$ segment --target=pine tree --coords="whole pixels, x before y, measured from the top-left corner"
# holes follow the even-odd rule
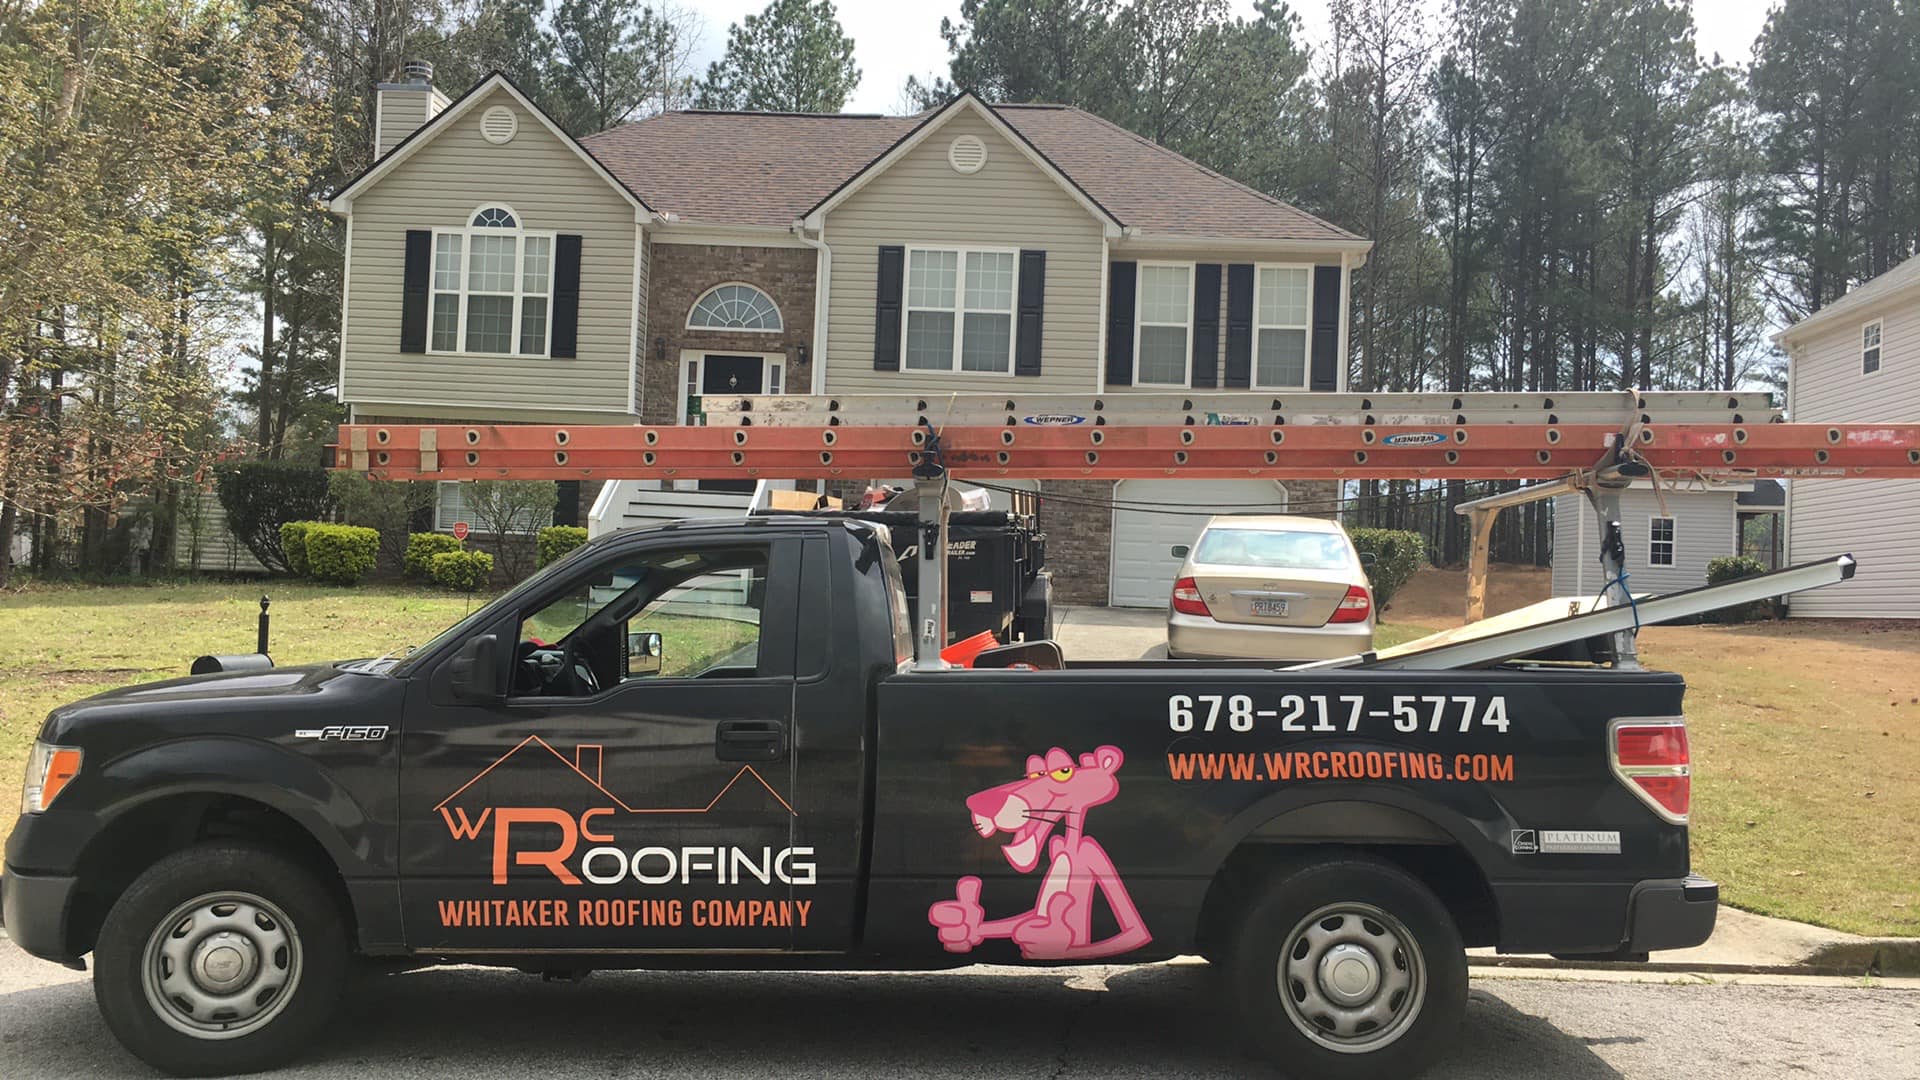
[[[853,62],[854,42],[842,30],[831,0],[774,0],[763,11],[729,27],[727,47],[722,59],[712,64],[696,99],[699,108],[826,113],[839,112],[859,82],[862,74]]]

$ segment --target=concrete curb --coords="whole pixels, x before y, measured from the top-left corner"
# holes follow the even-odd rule
[[[1837,943],[1819,948],[1804,962],[1809,965],[1836,968],[1849,973],[1857,972],[1878,975],[1920,975],[1920,939],[1886,938],[1870,938],[1857,941]]]
[[[1468,955],[1469,966],[1487,968],[1557,969],[1632,972],[1869,977],[1920,977],[1920,939],[1867,939],[1825,945],[1795,963],[1749,963],[1698,961],[1665,961],[1631,962],[1602,960],[1562,959],[1540,956]]]

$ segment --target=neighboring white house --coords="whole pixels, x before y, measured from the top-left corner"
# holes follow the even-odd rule
[[[1920,256],[1907,261],[1783,331],[1773,339],[1790,355],[1787,412],[1791,420],[1804,423],[1920,422]],[[1920,480],[1794,479],[1789,486],[1787,556],[1792,563],[1852,552],[1860,561],[1852,581],[1798,595],[1791,600],[1790,614],[1802,617],[1920,618]]]
[[[1785,494],[1774,480],[1740,484],[1667,486],[1657,493],[1649,481],[1639,481],[1620,495],[1629,589],[1637,595],[1669,593],[1705,585],[1708,565],[1715,558],[1738,554],[1748,554],[1772,569],[1779,565],[1779,518]],[[1554,597],[1596,596],[1606,584],[1599,561],[1600,530],[1594,512],[1584,496],[1566,495],[1555,498],[1552,582]]]

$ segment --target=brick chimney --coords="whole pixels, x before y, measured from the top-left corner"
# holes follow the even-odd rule
[[[433,85],[433,63],[415,58],[403,63],[399,81],[377,83],[376,124],[376,155],[382,158],[409,135],[434,117],[448,105],[449,99]]]

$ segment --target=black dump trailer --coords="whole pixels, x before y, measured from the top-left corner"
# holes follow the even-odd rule
[[[948,519],[948,643],[964,640],[987,630],[1001,642],[1050,640],[1054,636],[1051,575],[1045,569],[1046,536],[1037,525],[1038,494],[1014,490],[1011,510],[952,510]],[[899,563],[909,603],[918,602],[918,549],[923,531],[915,509],[902,503],[911,501],[911,494],[879,509],[813,511],[817,515],[863,520],[886,526]]]

